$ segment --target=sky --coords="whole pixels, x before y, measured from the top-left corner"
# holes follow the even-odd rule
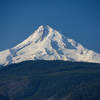
[[[24,40],[29,36],[41,25],[49,25],[53,28],[59,31],[66,36],[72,38],[78,42],[80,42],[83,46],[87,48],[95,51],[99,53],[100,53],[100,0],[0,0],[0,51],[10,48],[18,44]]]

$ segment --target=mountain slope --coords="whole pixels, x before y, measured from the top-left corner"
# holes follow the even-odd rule
[[[34,33],[21,43],[14,47],[10,49],[0,52],[0,63],[1,65],[5,65],[13,63],[16,63],[28,60],[58,60],[75,61],[91,62],[95,62],[100,63],[100,54],[98,54],[91,50],[89,50],[85,48],[79,43],[71,39],[66,37],[57,31],[53,29],[47,25],[48,26],[40,26]]]

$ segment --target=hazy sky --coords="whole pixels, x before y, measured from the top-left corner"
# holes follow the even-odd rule
[[[100,53],[100,0],[0,0],[0,51],[5,49],[10,48],[14,46],[19,43],[25,39],[37,28],[41,25],[45,25],[47,24],[61,32],[67,36],[72,38],[76,40],[85,46],[86,48],[94,50]]]

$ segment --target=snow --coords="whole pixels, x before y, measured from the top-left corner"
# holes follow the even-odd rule
[[[97,53],[93,51],[83,47],[80,43],[77,42],[72,39],[66,37],[62,34],[56,30],[47,25],[45,26],[42,25],[25,40],[21,43],[14,47],[4,51],[0,52],[0,65],[7,65],[12,63],[16,63],[28,60],[59,60],[74,61],[91,62],[93,62],[100,63],[100,54]]]

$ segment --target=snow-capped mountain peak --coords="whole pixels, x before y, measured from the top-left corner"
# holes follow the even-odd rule
[[[0,64],[3,65],[11,64],[12,63],[16,63],[28,60],[58,60],[75,61],[91,62],[95,62],[100,63],[100,54],[98,54],[91,50],[89,50],[85,48],[79,43],[73,40],[74,39],[67,38],[59,32],[56,30],[47,25],[45,26],[41,25],[37,30],[32,33],[28,38],[21,43],[14,47],[10,49],[5,50],[5,51],[0,52]]]

